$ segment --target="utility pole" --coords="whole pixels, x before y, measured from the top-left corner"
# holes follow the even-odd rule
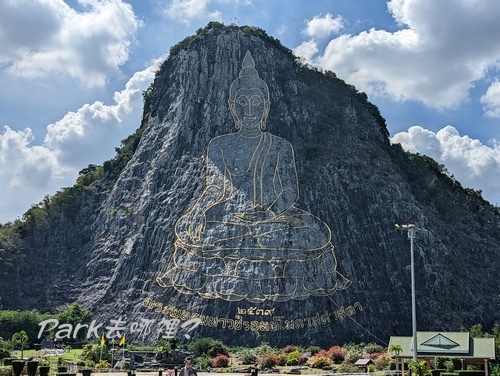
[[[411,266],[411,283],[412,305],[412,326],[413,336],[412,340],[413,354],[413,360],[415,363],[418,359],[417,352],[417,336],[416,313],[415,274],[414,267],[414,240],[416,232],[416,226],[413,224],[408,224],[400,225],[396,224],[396,229],[399,230],[408,232],[408,237],[410,240]]]

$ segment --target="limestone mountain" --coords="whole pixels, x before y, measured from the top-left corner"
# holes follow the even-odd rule
[[[24,221],[2,226],[11,260],[2,271],[0,294],[3,308],[55,309],[77,300],[103,323],[122,316],[128,323],[148,320],[201,318],[203,323],[189,334],[218,338],[229,344],[328,344],[355,341],[388,342],[389,336],[411,334],[410,246],[406,233],[395,231],[395,223],[413,223],[420,229],[414,241],[418,330],[459,330],[462,325],[482,324],[486,329],[499,319],[500,212],[474,191],[465,189],[431,158],[404,152],[399,145],[390,145],[384,118],[366,96],[330,72],[320,72],[302,64],[287,48],[258,28],[211,24],[172,48],[168,59],[162,64],[151,87],[146,91],[143,121],[136,133],[123,141],[114,160],[82,170],[77,183],[27,211]],[[250,76],[253,87],[237,92],[262,111],[266,120],[257,138],[235,139],[237,111],[240,102],[228,103],[234,79]],[[247,219],[245,203],[258,201],[264,219]],[[284,212],[268,201],[269,195],[293,197]],[[156,342],[159,334],[129,333],[136,341]],[[205,201],[218,209],[199,218]],[[228,220],[231,200],[235,200],[233,216]],[[266,86],[271,104],[266,103]]]

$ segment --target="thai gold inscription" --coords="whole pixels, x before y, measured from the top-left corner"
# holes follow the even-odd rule
[[[365,311],[359,301],[345,307],[341,306],[333,311],[328,311],[318,312],[312,316],[293,318],[288,318],[282,315],[275,315],[275,308],[271,309],[259,309],[255,307],[250,307],[251,315],[248,308],[245,309],[238,307],[236,313],[233,318],[226,318],[206,315],[184,309],[157,301],[150,298],[145,298],[142,303],[144,307],[155,312],[164,314],[174,319],[187,320],[195,318],[199,318],[202,326],[233,330],[239,330],[255,332],[268,332],[288,330],[297,330],[331,324],[333,320],[337,321],[341,321],[358,313]],[[254,320],[248,319],[253,317],[260,318]]]

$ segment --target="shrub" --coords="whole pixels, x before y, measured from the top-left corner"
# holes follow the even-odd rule
[[[363,347],[362,351],[368,354],[377,353],[383,352],[384,348],[380,345],[375,343],[368,343]]]
[[[345,356],[344,362],[351,363],[353,364],[354,363],[358,360],[362,358],[362,352],[359,350],[354,349],[347,351],[347,352]]]
[[[462,365],[461,361],[459,357],[452,357],[450,359],[453,364],[454,370],[460,370],[462,369]]]
[[[258,356],[260,356],[267,353],[272,353],[274,352],[273,348],[269,345],[264,343],[258,346],[254,349],[255,354]]]
[[[276,365],[279,366],[285,366],[286,364],[287,358],[286,354],[282,353],[278,354],[277,353],[275,360],[276,358]]]
[[[299,365],[302,365],[306,364],[309,358],[307,355],[302,355],[301,357],[300,355],[299,361]]]
[[[106,360],[101,360],[103,361],[98,362],[95,366],[96,369],[105,368],[111,368],[111,367],[110,363]]]
[[[195,362],[199,367],[201,370],[205,370],[206,369],[210,366],[212,366],[212,359],[208,356],[205,354],[204,354],[200,356],[196,358],[195,357]]]
[[[220,355],[224,355],[227,357],[229,356],[229,352],[228,347],[221,342],[218,342],[213,345],[209,350],[207,354],[209,357],[214,358]]]
[[[387,368],[391,362],[391,357],[386,354],[380,354],[375,360],[375,365],[377,370],[383,370]]]
[[[317,368],[330,367],[334,364],[333,363],[332,359],[322,352],[320,352],[313,356],[309,359],[310,365],[313,368]]]
[[[337,368],[337,373],[359,373],[359,368],[353,364],[344,362]]]
[[[0,376],[13,376],[12,366],[0,366]]]
[[[276,366],[276,355],[272,353],[263,353],[258,359],[258,363],[261,367],[261,369],[272,368]]]
[[[308,352],[312,355],[314,355],[318,353],[322,350],[321,347],[317,346],[311,346],[307,349],[307,353]]]
[[[200,338],[196,340],[189,344],[188,349],[195,352],[197,355],[207,354],[209,357],[214,358],[220,354],[228,356],[229,355],[227,346],[224,345],[221,341],[211,338],[203,337],[205,338]]]
[[[199,355],[204,354],[208,354],[209,351],[214,347],[220,344],[220,342],[212,338],[204,337],[195,340],[188,345],[189,350],[194,352]]]
[[[215,368],[224,368],[228,367],[229,363],[229,357],[223,354],[219,354],[213,359],[212,360],[212,366]]]
[[[239,358],[243,365],[251,364],[255,364],[257,357],[255,353],[255,352],[250,349],[243,349],[239,354]]]
[[[283,353],[288,354],[294,352],[299,351],[299,347],[295,345],[287,345],[282,351]]]
[[[291,366],[297,365],[299,364],[299,360],[300,354],[298,350],[296,350],[289,353],[288,354],[286,358],[286,365]]]
[[[445,368],[444,362],[448,359],[447,358],[442,356],[436,356],[434,359],[434,369],[439,369],[444,370]]]
[[[498,365],[491,365],[491,376],[500,376],[500,365],[496,364]],[[495,325],[496,327],[496,324]]]
[[[409,367],[411,371],[411,374],[415,376],[423,376],[428,373],[429,369],[428,369],[426,361],[422,360],[418,361],[413,361],[409,363]],[[440,374],[443,375],[443,374],[444,373]]]
[[[339,346],[333,346],[326,352],[327,356],[331,358],[333,362],[337,363],[341,363],[345,358],[345,353],[343,349]]]
[[[382,353],[377,352],[375,353],[367,353],[365,356],[365,358],[374,360],[378,358],[378,357],[382,355]]]
[[[437,369],[445,369],[449,371],[447,372],[451,372],[455,370],[460,370],[462,367],[461,363],[460,358],[456,357],[450,357],[438,356],[434,358],[434,368]]]
[[[446,360],[444,363],[445,366],[448,373],[456,371],[455,370],[454,363],[450,360]]]

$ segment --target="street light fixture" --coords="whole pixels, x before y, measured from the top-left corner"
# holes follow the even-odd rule
[[[416,226],[413,224],[405,224],[403,225],[395,224],[396,230],[407,231],[408,233],[408,237],[410,240],[411,264],[411,281],[412,303],[412,324],[413,336],[412,340],[413,354],[413,361],[416,362],[418,357],[417,356],[417,340],[416,317],[416,309],[415,286],[414,258],[414,240],[416,232]]]

